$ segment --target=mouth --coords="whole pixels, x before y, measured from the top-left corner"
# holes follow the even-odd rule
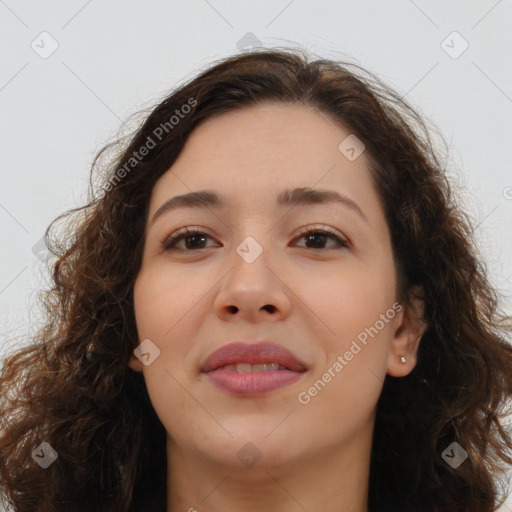
[[[202,373],[206,375],[209,382],[222,391],[235,396],[244,396],[248,397],[264,394],[291,384],[301,379],[307,371],[307,366],[292,353],[283,347],[269,342],[250,343],[236,342],[224,346],[212,353],[201,366]]]
[[[219,367],[214,370],[223,369],[234,371],[241,373],[258,373],[268,371],[286,370],[293,371],[292,369],[280,364],[276,362],[262,363],[253,364],[241,362],[234,364],[228,364]]]

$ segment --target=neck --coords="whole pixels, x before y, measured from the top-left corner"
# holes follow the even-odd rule
[[[367,502],[371,445],[373,425],[358,432],[342,445],[335,447],[330,446],[311,455],[283,461],[269,460],[263,457],[251,467],[246,467],[234,456],[228,461],[213,460],[203,453],[185,450],[168,437],[167,445],[168,467],[168,503],[167,512],[256,512],[263,510],[270,512],[290,512],[320,510],[324,512],[368,512]]]

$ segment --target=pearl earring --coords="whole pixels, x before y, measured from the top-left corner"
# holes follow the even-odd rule
[[[406,360],[404,356],[401,356],[400,358],[400,362],[401,364],[405,364],[406,362]]]

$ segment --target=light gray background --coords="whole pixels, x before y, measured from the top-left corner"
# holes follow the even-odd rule
[[[465,188],[463,201],[478,226],[476,234],[493,283],[505,297],[508,314],[512,314],[512,241],[508,235],[512,217],[512,71],[510,56],[512,52],[512,4],[511,0],[451,1],[400,0],[392,1],[315,1],[310,0],[234,1],[220,0],[164,1],[126,1],[88,0],[50,2],[0,0],[0,153],[1,157],[0,218],[2,241],[0,245],[0,357],[10,352],[6,343],[36,328],[38,316],[35,305],[36,293],[47,282],[41,274],[45,267],[32,251],[52,219],[65,210],[82,204],[86,197],[90,166],[95,153],[114,136],[129,114],[156,103],[178,83],[189,78],[216,58],[234,54],[249,31],[266,47],[298,44],[323,57],[352,60],[377,74],[402,94],[440,129],[451,146],[452,179]]]

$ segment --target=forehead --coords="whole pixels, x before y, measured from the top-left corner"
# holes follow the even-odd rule
[[[376,199],[366,157],[364,152],[352,162],[340,149],[340,145],[352,135],[349,127],[344,126],[327,114],[303,105],[270,102],[251,106],[218,115],[205,121],[191,133],[181,153],[168,172],[162,176],[155,186],[152,203],[164,201],[171,193],[181,194],[200,189],[213,189],[222,190],[226,196],[235,197],[239,200],[268,195],[269,190],[278,191],[295,187],[308,187],[333,188],[360,201],[371,201]]]

